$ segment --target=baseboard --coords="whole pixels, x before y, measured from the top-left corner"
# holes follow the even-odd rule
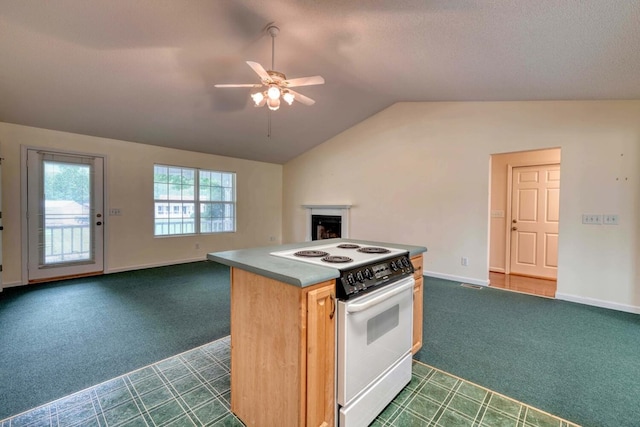
[[[108,274],[121,272],[138,270],[142,269],[158,267],[195,262],[206,261],[206,255],[202,258],[196,258],[179,260],[175,260],[164,262],[159,263],[143,264],[134,266],[130,266],[121,268],[111,269],[105,270],[104,274]],[[3,288],[7,288],[21,286],[25,286],[29,283],[23,283],[19,281],[16,282],[3,283],[0,289],[1,293]]]
[[[119,268],[110,269],[104,273],[106,274],[117,273],[122,272],[138,270],[150,268],[160,267],[179,264],[189,263],[203,261],[207,261],[206,254],[201,258],[196,258],[177,260],[173,260],[164,262],[147,264],[142,264],[138,265]]]
[[[494,267],[490,267],[489,270],[490,272],[501,273],[506,274],[506,269],[504,268]]]
[[[23,284],[22,282],[18,281],[13,281],[15,282],[11,282],[3,283],[1,289],[0,287],[0,292],[4,289],[20,286],[24,285]]]
[[[489,286],[489,280],[483,280],[466,277],[434,272],[430,271],[424,271],[424,275],[427,276],[453,281],[464,283],[472,284],[482,286]]]
[[[616,303],[608,301],[585,297],[569,294],[560,293],[556,293],[556,299],[561,300],[593,306],[603,308],[626,312],[636,314],[640,314],[640,307],[631,305]]]

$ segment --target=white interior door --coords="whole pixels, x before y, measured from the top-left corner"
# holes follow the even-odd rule
[[[538,277],[555,279],[557,274],[558,259],[557,255],[558,241],[560,173],[560,164],[549,165],[514,167],[512,173],[511,216],[510,273]]]
[[[27,180],[28,258],[27,265],[29,282],[65,277],[98,273],[103,272],[103,158],[34,150],[27,150]]]

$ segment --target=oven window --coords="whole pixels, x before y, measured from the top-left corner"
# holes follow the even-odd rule
[[[375,316],[367,321],[367,345],[371,344],[384,335],[395,328],[399,325],[399,318],[400,308],[398,304]]]

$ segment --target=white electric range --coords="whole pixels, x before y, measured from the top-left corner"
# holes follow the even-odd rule
[[[369,425],[375,418],[411,380],[411,358],[413,315],[413,289],[415,284],[412,265],[407,251],[395,248],[349,243],[336,243],[274,252],[270,254],[295,261],[339,269],[340,275],[336,280],[337,310],[337,335],[336,356],[337,366],[336,391],[337,425],[341,427],[356,427]]]

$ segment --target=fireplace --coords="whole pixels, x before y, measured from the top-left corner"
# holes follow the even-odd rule
[[[333,215],[312,215],[311,240],[318,240],[334,238],[340,238],[342,229],[341,222],[342,224],[342,217]]]
[[[352,205],[303,205],[307,212],[307,224],[306,241],[334,238],[349,238],[349,212]]]

